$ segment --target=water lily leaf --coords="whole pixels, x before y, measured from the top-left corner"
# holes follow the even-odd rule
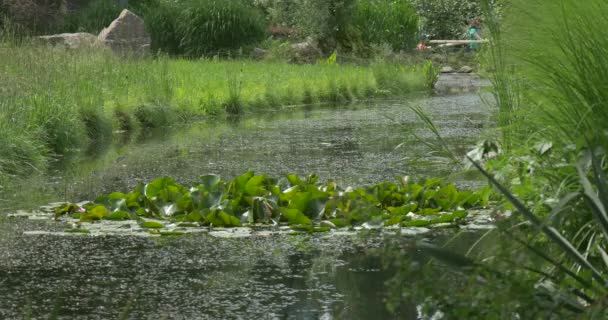
[[[417,212],[417,214],[426,216],[430,216],[437,215],[441,210],[441,208],[423,208]]]
[[[150,233],[153,234],[164,236],[180,236],[185,234],[184,232],[176,231],[161,231],[154,229],[155,230],[151,230]]]
[[[304,186],[307,184],[298,177],[298,176],[294,174],[291,174],[287,176],[287,178],[289,182],[292,186]]]
[[[253,196],[263,196],[267,194],[268,192],[267,190],[263,188],[263,185],[266,180],[266,176],[254,176],[246,183],[244,188],[245,194]]]
[[[70,215],[77,212],[82,209],[77,204],[69,203],[63,206],[59,206],[54,208],[54,216],[56,220],[59,216],[66,215],[66,214]]]
[[[128,212],[119,210],[105,215],[103,219],[108,220],[112,220],[116,221],[121,220],[126,220],[130,219],[130,216]]]
[[[162,223],[155,221],[144,221],[140,223],[140,225],[142,228],[151,229],[161,229],[165,227],[166,226]]]
[[[387,226],[395,225],[401,223],[404,218],[403,216],[394,216],[392,217],[386,221],[385,221],[384,225]]]
[[[221,180],[219,175],[215,175],[211,174],[213,175],[207,175],[203,176],[200,178],[201,182],[201,185],[206,191],[213,192],[218,190],[219,186]]]
[[[101,205],[96,205],[86,213],[81,215],[80,220],[83,221],[94,221],[103,219],[108,213],[109,212],[107,208],[105,206]]]
[[[350,225],[348,221],[345,219],[331,219],[330,221],[338,228],[342,228],[346,227]]]
[[[424,188],[429,189],[434,189],[438,187],[444,183],[442,179],[438,178],[431,178],[427,180],[426,180],[424,184]]]
[[[450,214],[445,214],[437,218],[430,221],[434,224],[443,223],[454,222],[455,220],[464,219],[468,214],[467,212],[463,210],[459,210],[454,212]]]
[[[159,195],[160,192],[167,189],[168,187],[175,186],[175,181],[172,179],[168,177],[163,177],[155,180],[145,186],[144,194],[149,198],[153,198]]]
[[[241,226],[240,219],[225,212],[217,210],[214,210],[205,217],[207,221],[214,226],[221,227],[236,227]]]
[[[164,177],[155,180],[147,185],[146,184],[145,190],[145,194],[149,199],[157,201],[162,201],[166,203],[172,202],[176,202],[180,198],[181,198],[186,191],[176,185],[174,180],[168,177]]]
[[[196,211],[192,212],[191,212],[186,215],[185,221],[194,222],[200,222],[203,220],[203,216],[200,212]]]
[[[113,211],[118,210],[128,209],[127,204],[127,195],[119,192],[115,192],[108,195],[103,196],[99,197],[95,200],[95,203],[103,205]]]
[[[232,181],[230,189],[233,194],[236,192],[241,194],[245,193],[245,187],[251,178],[255,176],[253,171],[250,171],[236,178]]]
[[[73,233],[86,234],[90,234],[90,230],[86,229],[68,229],[63,231],[66,233]]]
[[[290,224],[295,225],[312,225],[312,221],[298,209],[294,209],[282,208],[280,210],[283,216],[288,220]]]
[[[411,221],[404,222],[403,221],[402,226],[407,227],[423,227],[431,225],[433,223],[429,220],[413,220]]]

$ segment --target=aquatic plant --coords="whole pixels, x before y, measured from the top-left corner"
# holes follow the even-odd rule
[[[443,223],[458,223],[467,217],[467,209],[484,207],[489,201],[490,189],[486,188],[477,192],[458,191],[454,184],[448,184],[437,178],[429,179],[418,184],[412,182],[406,177],[401,177],[397,183],[387,182],[356,189],[350,188],[342,189],[333,180],[318,184],[318,177],[314,175],[303,178],[291,174],[282,180],[277,180],[251,171],[228,181],[221,180],[217,175],[204,175],[192,186],[185,186],[168,177],[159,178],[145,185],[140,183],[136,188],[127,193],[116,192],[98,197],[95,201],[82,204],[67,203],[54,208],[55,219],[60,219],[65,216],[85,222],[101,220],[131,220],[154,219],[196,224],[201,226],[234,227],[246,224],[274,224],[283,223],[300,228],[311,229],[320,223],[324,226],[343,227],[362,225],[420,227]],[[162,228],[161,224],[145,222],[147,228]]]

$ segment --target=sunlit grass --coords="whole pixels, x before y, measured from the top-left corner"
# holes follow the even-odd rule
[[[0,63],[3,71],[0,75],[0,127],[7,136],[0,143],[0,174],[12,172],[22,173],[19,163],[27,163],[31,170],[44,168],[44,159],[56,155],[77,152],[92,142],[98,143],[111,140],[113,131],[176,126],[202,117],[227,113],[232,114],[270,109],[286,105],[297,105],[315,103],[343,103],[376,97],[397,96],[428,89],[422,67],[407,67],[380,63],[371,67],[323,63],[303,65],[297,65],[280,62],[256,62],[247,60],[187,59],[175,59],[164,57],[141,59],[120,58],[105,50],[68,50],[35,45],[2,43],[0,47]]]

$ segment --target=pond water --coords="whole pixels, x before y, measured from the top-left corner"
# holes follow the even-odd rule
[[[250,170],[276,177],[291,173],[303,175],[316,172],[323,180],[333,178],[342,186],[360,186],[391,180],[402,174],[416,178],[450,175],[457,167],[414,138],[412,132],[430,142],[436,140],[403,101],[382,101],[341,107],[303,107],[243,116],[237,119],[200,122],[185,129],[154,135],[135,144],[124,143],[91,150],[86,158],[57,164],[49,175],[14,182],[0,190],[0,318],[80,318],[103,319],[118,318],[141,319],[246,319],[251,318],[274,319],[416,319],[416,302],[407,302],[397,311],[389,312],[385,300],[388,291],[386,282],[393,275],[383,254],[388,243],[413,241],[411,237],[385,232],[366,232],[343,235],[326,234],[304,235],[274,234],[231,239],[217,238],[205,233],[163,238],[149,238],[129,236],[59,236],[31,233],[27,231],[63,231],[66,226],[52,221],[6,218],[5,214],[51,202],[91,200],[101,193],[127,190],[140,181],[148,182],[159,176],[168,175],[185,184],[208,172],[230,178]],[[411,99],[411,105],[419,105],[430,115],[451,149],[460,157],[471,148],[490,121],[491,111],[476,93],[456,96]],[[459,176],[450,177],[462,187],[479,185],[478,176]],[[428,241],[439,241],[440,237],[427,235]]]

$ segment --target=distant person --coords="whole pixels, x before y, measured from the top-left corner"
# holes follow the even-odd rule
[[[473,21],[472,19],[469,29],[469,40],[482,40],[481,33],[481,23],[479,19],[474,19]],[[480,47],[478,43],[470,43],[468,48],[472,50],[476,50]]]

